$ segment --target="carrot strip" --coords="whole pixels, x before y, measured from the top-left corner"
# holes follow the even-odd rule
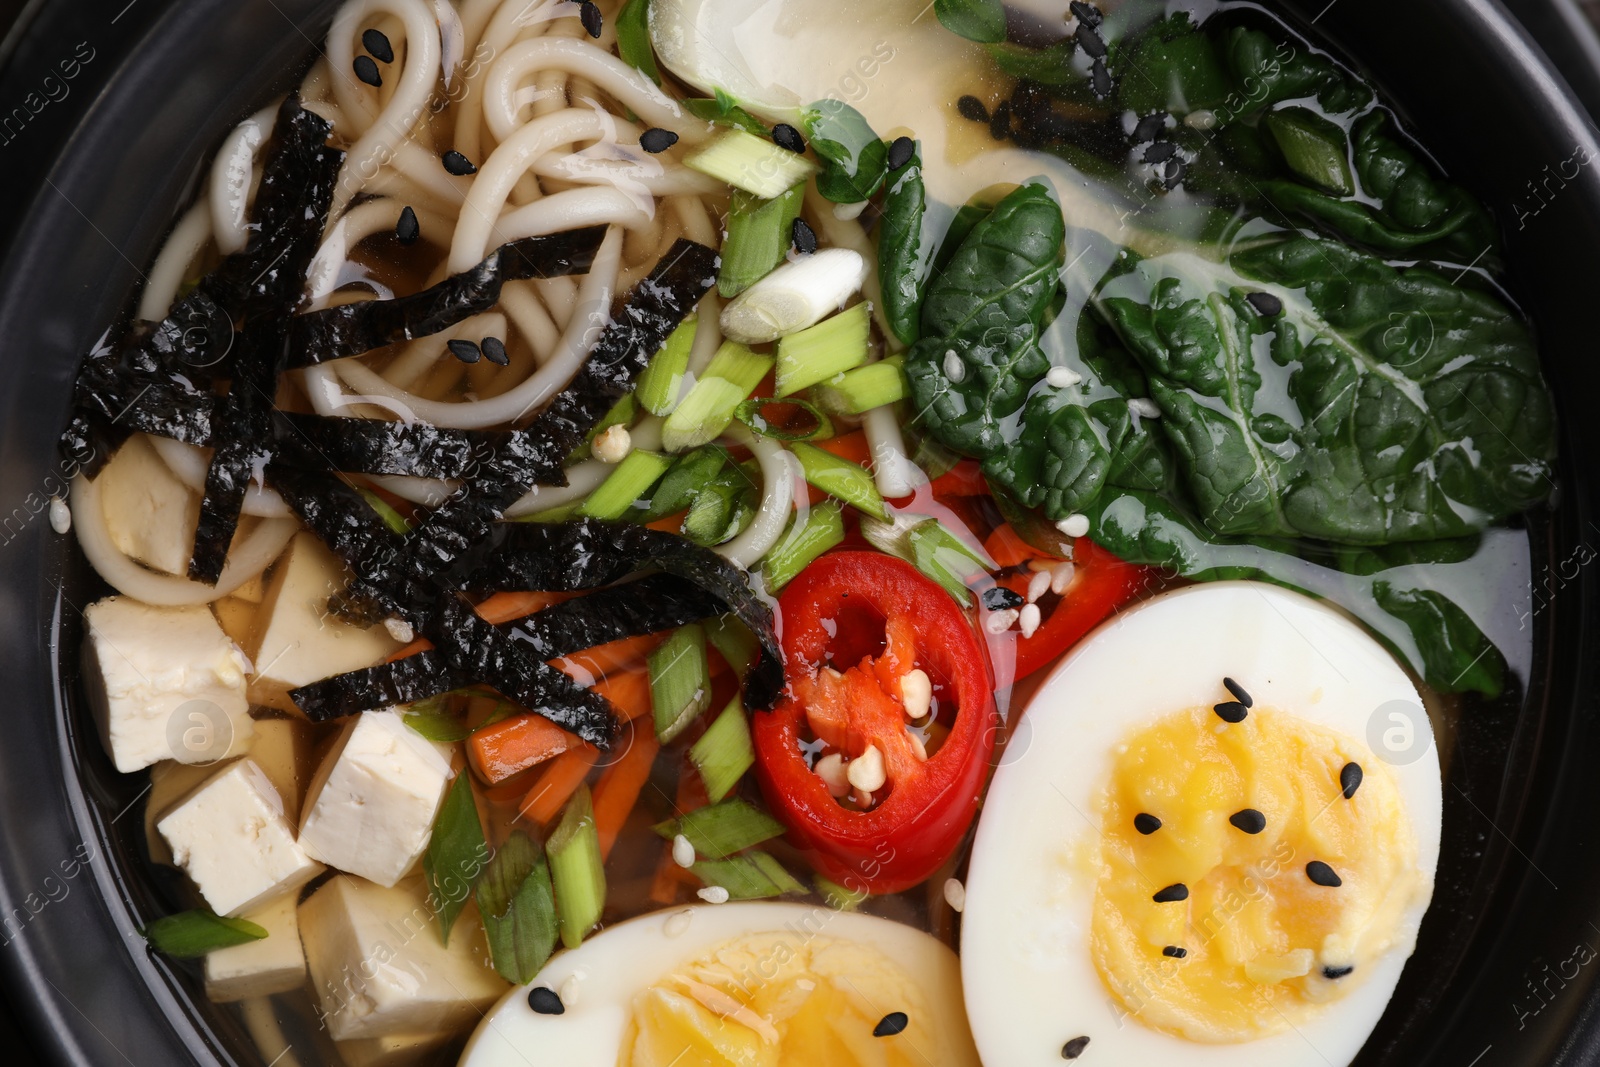
[[[674,533],[680,532],[683,523],[687,515],[687,511],[682,511],[673,515],[662,518],[646,524],[647,528],[663,532]]]
[[[601,753],[587,744],[570,748],[552,761],[524,800],[519,810],[519,817],[541,824],[552,820],[583,782]]]
[[[474,732],[467,742],[468,756],[474,771],[480,779],[492,785],[500,782],[534,765],[561,755],[577,741],[576,737],[542,716],[528,713],[509,718]]]
[[[654,710],[648,669],[641,666],[628,670],[611,672],[594,686],[594,690],[612,703],[619,711],[624,721],[632,721],[641,717],[649,717]]]
[[[675,862],[669,842],[663,849],[652,884],[650,899],[655,903],[668,906],[677,903],[679,886],[698,884],[698,879]],[[675,801],[676,814],[680,816],[708,804],[708,798],[699,775],[685,759],[680,771]]]
[[[640,727],[636,725],[633,731],[632,744],[621,757],[604,771],[593,793],[594,815],[602,858],[607,858],[619,834],[635,806],[649,775],[660,746],[649,726]]]
[[[872,457],[870,447],[863,432],[858,430],[851,433],[832,438],[809,442],[817,447],[838,457],[863,466],[870,466]]]
[[[666,639],[663,633],[622,639],[559,658],[552,664],[575,678],[580,684],[587,685],[618,670],[641,666],[646,655]]]

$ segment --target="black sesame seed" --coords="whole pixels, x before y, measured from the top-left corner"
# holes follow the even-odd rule
[[[805,151],[806,145],[802,136],[796,128],[789,124],[781,123],[773,127],[773,141],[780,147],[797,154]]]
[[[382,77],[374,60],[368,56],[363,55],[355,57],[352,65],[355,74],[359,80],[373,87],[378,87],[382,85]]]
[[[379,61],[387,64],[394,61],[394,53],[391,42],[386,35],[376,28],[369,28],[364,31],[361,38],[363,46],[369,54]]]
[[[1069,6],[1072,13],[1081,23],[1085,23],[1091,26],[1097,26],[1101,24],[1103,16],[1098,9],[1082,0],[1072,0]]]
[[[1312,883],[1323,887],[1334,888],[1342,885],[1342,880],[1336,872],[1325,862],[1314,860],[1307,864],[1306,869],[1307,876]]]
[[[396,238],[403,244],[412,244],[420,237],[420,225],[413,208],[409,205],[402,208],[395,229]]]
[[[1132,140],[1136,143],[1141,143],[1153,141],[1166,129],[1167,114],[1159,112],[1145,117],[1136,125],[1132,134]]]
[[[983,604],[989,611],[998,611],[1020,607],[1026,603],[1025,598],[1011,589],[997,585],[985,591],[982,595]]]
[[[463,363],[474,364],[478,362],[482,354],[478,345],[469,340],[463,339],[455,339],[447,342],[447,348],[450,353]]]
[[[1096,98],[1103,100],[1110,96],[1114,87],[1114,82],[1103,60],[1095,60],[1091,69],[1091,88]]]
[[[1229,817],[1229,821],[1235,828],[1247,834],[1253,835],[1258,834],[1265,829],[1266,821],[1264,814],[1258,810],[1250,808],[1245,808]]]
[[[1262,317],[1270,318],[1278,316],[1283,310],[1281,300],[1275,295],[1264,292],[1256,292],[1247,295],[1246,300]]]
[[[680,136],[669,130],[658,128],[647,129],[641,136],[639,142],[642,149],[648,153],[655,154],[662,152],[670,148],[678,142]]]
[[[1353,798],[1363,781],[1364,773],[1360,765],[1354,762],[1349,762],[1341,769],[1339,777],[1342,795],[1347,800]]]
[[[1223,685],[1236,700],[1247,708],[1253,707],[1253,699],[1245,688],[1231,677],[1224,677]]]
[[[960,115],[970,121],[986,123],[990,121],[989,113],[983,102],[975,96],[969,95],[964,95],[957,100],[957,108]]]
[[[1006,140],[1011,131],[1011,105],[1009,101],[1002,101],[997,105],[992,114],[989,125],[991,136],[998,141]]]
[[[1103,59],[1107,53],[1107,47],[1103,39],[1094,27],[1088,23],[1080,22],[1075,37],[1080,48],[1092,58],[1098,60]]]
[[[1069,1060],[1077,1059],[1083,1052],[1090,1042],[1090,1038],[1086,1036],[1080,1036],[1065,1043],[1061,1051],[1062,1058]]]
[[[1325,979],[1336,980],[1347,976],[1353,972],[1353,966],[1334,967],[1326,965],[1323,969],[1322,974]]]
[[[887,158],[889,170],[898,170],[910,161],[915,152],[916,146],[915,141],[908,136],[902,136],[893,141],[888,149]]]
[[[1154,164],[1163,163],[1172,158],[1177,150],[1176,146],[1170,142],[1164,141],[1158,141],[1148,146],[1143,154],[1142,161],[1147,164]]]
[[[496,337],[485,337],[480,344],[482,355],[492,363],[501,367],[509,365],[509,356],[503,341]]]
[[[1187,886],[1181,883],[1175,883],[1164,888],[1155,893],[1152,898],[1154,902],[1159,903],[1178,902],[1186,900],[1190,894]]]
[[[444,153],[442,157],[442,163],[447,172],[456,176],[465,176],[475,174],[478,168],[464,155],[458,151],[452,149]]]
[[[896,1011],[885,1015],[877,1024],[873,1031],[873,1036],[878,1037],[894,1036],[900,1034],[907,1028],[909,1020],[907,1014],[901,1011]]]
[[[531,1009],[535,1012],[542,1015],[559,1015],[564,1014],[565,1008],[561,999],[555,990],[541,986],[536,986],[528,993],[528,1002]]]
[[[1162,949],[1164,957],[1175,959],[1183,959],[1188,955],[1187,950],[1178,946],[1167,946]]]
[[[1173,158],[1166,163],[1163,173],[1163,180],[1168,189],[1172,188],[1181,183],[1187,172],[1187,164],[1180,158]]]
[[[1247,717],[1248,709],[1244,704],[1236,701],[1228,701],[1214,705],[1214,712],[1224,721],[1230,723],[1240,723]]]
[[[818,239],[813,229],[802,218],[795,218],[791,230],[792,243],[797,252],[808,256],[818,250]]]
[[[1137,813],[1133,820],[1135,828],[1140,834],[1148,836],[1161,828],[1163,822],[1157,817],[1147,813]]]
[[[583,26],[591,38],[600,38],[603,28],[603,15],[598,6],[593,0],[582,0],[580,18]]]

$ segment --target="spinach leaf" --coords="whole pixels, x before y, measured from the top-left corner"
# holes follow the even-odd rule
[[[522,830],[514,831],[491,858],[477,884],[475,893],[494,969],[509,982],[520,985],[531,981],[553,952],[558,934],[557,916],[549,867],[543,849],[534,844]]]
[[[816,178],[818,191],[831,202],[851,204],[866,200],[882,186],[887,170],[887,147],[857,110],[840,100],[824,99],[813,104],[804,111],[802,121],[811,148],[823,162],[823,168]]]
[[[932,250],[924,246],[922,233],[927,201],[919,145],[909,161],[890,178],[879,224],[878,250],[879,276],[886,318],[895,335],[906,345],[914,344],[920,335],[919,318]]]
[[[219,916],[206,909],[196,909],[158,918],[140,932],[156,950],[176,959],[197,958],[217,950],[267,938],[269,932],[257,924],[244,919]]]
[[[650,0],[627,0],[615,18],[618,53],[625,62],[639,70],[659,86],[662,80],[655,58],[650,36],[648,22]]]
[[[473,885],[489,856],[467,772],[457,775],[439,811],[424,858],[424,872],[431,908],[438,920],[441,939],[447,946],[451,930],[473,889]]]
[[[1006,197],[966,235],[946,267],[932,279],[922,308],[921,338],[907,355],[906,370],[921,420],[946,445],[976,458],[987,458],[1007,445],[1001,424],[1022,407],[1033,384],[1044,376],[1050,365],[1039,346],[1040,331],[1058,290],[1066,228],[1059,205],[1044,185],[1028,183]]]
[[[1506,666],[1500,652],[1478,629],[1461,608],[1437,591],[1428,589],[1399,589],[1382,580],[1373,582],[1372,591],[1378,605],[1386,612],[1404,622],[1410,629],[1422,660],[1424,677],[1429,686],[1441,691],[1478,691],[1491,698],[1501,694]]]
[[[996,43],[1006,40],[1006,16],[1001,0],[934,0],[933,6],[940,23],[952,32],[967,39],[983,43]]]

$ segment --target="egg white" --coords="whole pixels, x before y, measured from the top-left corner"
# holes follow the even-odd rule
[[[615,1067],[636,994],[668,976],[677,967],[703,957],[730,940],[754,934],[789,932],[797,945],[817,936],[872,946],[918,983],[935,1018],[927,1021],[939,1049],[952,1054],[948,1061],[935,1053],[935,1062],[972,1062],[971,1041],[963,1024],[959,966],[955,953],[931,935],[891,920],[800,904],[752,901],[678,908],[655,913],[609,927],[574,950],[558,953],[530,984],[510,991],[481,1022],[461,1058],[460,1067],[527,1067],[531,1062],[576,1067]],[[539,1015],[530,1008],[527,995],[532,986],[546,986],[562,994],[565,1010],[561,1015]]]
[[[1439,850],[1442,798],[1437,754],[1417,690],[1386,650],[1339,612],[1301,595],[1258,582],[1229,582],[1192,586],[1157,597],[1115,618],[1089,637],[1054,671],[1027,706],[1014,750],[998,770],[985,800],[967,878],[960,957],[968,1017],[981,1057],[989,1067],[1060,1066],[1064,1043],[1081,1035],[1091,1038],[1083,1058],[1098,1063],[1235,1067],[1342,1067],[1352,1060],[1382,1015],[1410,951],[1431,891]],[[1365,968],[1361,982],[1299,1028],[1249,1042],[1204,1045],[1149,1029],[1127,1014],[1102,983],[1088,950],[1096,877],[1088,860],[1097,848],[1099,796],[1109,778],[1115,749],[1137,729],[1176,711],[1228,700],[1222,677],[1237,679],[1256,701],[1368,743],[1370,720],[1388,701],[1410,701],[1423,756],[1386,765],[1398,785],[1417,842],[1416,869],[1425,887],[1405,917],[1395,948]]]

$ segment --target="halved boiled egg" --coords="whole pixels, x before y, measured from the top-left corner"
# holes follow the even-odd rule
[[[462,1057],[462,1067],[525,1067],[531,1060],[577,1067],[974,1067],[979,1062],[963,1014],[957,957],[947,946],[920,930],[872,916],[788,903],[744,902],[690,907],[644,916],[607,929],[578,948],[553,957],[531,985],[511,992],[481,1023]]]
[[[1086,1057],[1105,1063],[1345,1066],[1377,1023],[1396,985],[1432,891],[1442,823],[1440,773],[1427,715],[1413,683],[1384,649],[1346,617],[1316,601],[1268,584],[1235,582],[1190,587],[1149,600],[1096,632],[1059,666],[1033,699],[985,801],[967,878],[961,958],[968,1018],[984,1063],[1021,1067]]]

